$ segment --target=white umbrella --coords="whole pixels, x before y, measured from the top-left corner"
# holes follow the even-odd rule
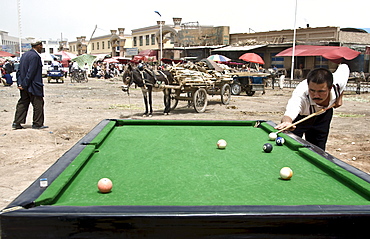
[[[214,55],[212,55],[207,58],[208,59],[214,61],[220,62],[224,62],[231,61],[231,59],[225,56],[216,54]]]

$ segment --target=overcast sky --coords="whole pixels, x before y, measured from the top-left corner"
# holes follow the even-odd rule
[[[201,25],[230,26],[230,33],[241,33],[288,29],[294,29],[295,4],[296,0],[231,0],[227,1],[191,0],[178,1],[166,0],[111,0],[103,1],[92,0],[88,1],[78,0],[19,0],[21,16],[21,38],[32,37],[39,39],[58,39],[62,36],[70,41],[75,41],[76,37],[83,36],[90,38],[96,25],[97,29],[94,36],[110,34],[110,29],[125,28],[125,34],[131,34],[132,29],[155,25],[158,19],[172,25],[172,17],[182,17],[182,23],[197,22]],[[370,0],[297,0],[297,13],[296,27],[305,27],[307,23],[312,27],[336,26],[341,27],[370,28]],[[0,24],[0,30],[9,32],[10,36],[19,37],[17,0],[0,0],[1,5]],[[157,15],[154,11],[158,11],[162,16]]]

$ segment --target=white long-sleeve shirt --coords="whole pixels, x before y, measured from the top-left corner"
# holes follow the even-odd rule
[[[299,115],[307,115],[311,114],[310,110],[311,106],[314,108],[314,113],[324,108],[324,106],[317,105],[309,96],[308,86],[307,79],[298,84],[295,90],[293,91],[292,96],[289,100],[286,109],[285,116],[289,116],[293,121]],[[339,96],[343,91],[347,83],[350,71],[348,66],[345,64],[341,64],[333,74],[333,86],[330,93],[330,98],[329,105],[332,105],[337,99],[337,95],[335,91],[335,86],[339,86]]]

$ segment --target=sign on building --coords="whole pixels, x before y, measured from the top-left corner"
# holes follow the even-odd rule
[[[133,56],[138,55],[138,48],[126,48],[125,56]]]

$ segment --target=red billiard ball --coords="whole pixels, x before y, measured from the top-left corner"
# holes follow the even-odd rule
[[[103,193],[109,193],[111,190],[113,186],[113,184],[111,180],[107,178],[103,178],[98,181],[98,185],[97,185],[100,192]]]

